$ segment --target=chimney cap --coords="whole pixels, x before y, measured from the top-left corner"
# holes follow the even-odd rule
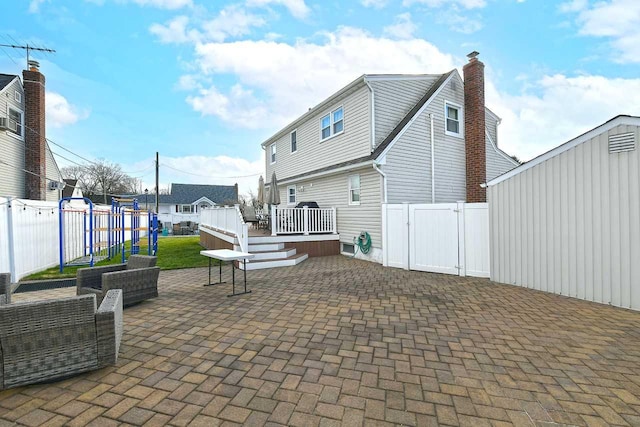
[[[475,51],[470,52],[472,53],[467,54],[467,56],[470,60],[474,60],[479,54],[479,52]]]
[[[29,59],[28,64],[30,71],[38,71],[39,69],[39,62],[34,60],[30,60]]]

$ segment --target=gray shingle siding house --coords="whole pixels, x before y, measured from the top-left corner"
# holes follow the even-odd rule
[[[170,189],[170,194],[161,194],[159,197],[159,206],[158,219],[165,224],[169,223],[174,224],[183,221],[190,221],[199,222],[199,213],[202,208],[210,207],[234,202],[238,200],[238,189],[237,184],[231,186],[215,185],[193,184],[178,184],[172,183]],[[135,196],[138,200],[141,207],[147,207],[152,210],[155,208],[155,194],[140,194]]]
[[[62,195],[63,181],[62,176],[45,137],[44,118],[44,87],[39,85],[35,99],[29,99],[19,75],[0,74],[0,150],[2,154],[0,158],[0,196],[52,201],[58,201]],[[34,109],[30,103],[41,109],[42,120],[33,120],[42,126],[27,126],[27,114],[33,113]],[[44,77],[37,70],[25,71],[26,76],[38,75],[44,82]],[[28,180],[35,181],[35,191],[28,191]],[[34,83],[28,80],[29,85]]]
[[[484,125],[468,124],[470,130],[465,129],[465,93],[469,92],[457,70],[435,75],[363,75],[322,102],[262,143],[266,156],[265,173],[269,178],[276,172],[283,207],[291,207],[302,201],[315,201],[323,208],[335,207],[337,211],[337,227],[343,252],[349,252],[356,237],[363,231],[370,233],[373,249],[365,258],[382,262],[382,203],[441,203],[467,200],[468,142],[472,133],[477,144],[482,144],[483,160],[478,163],[477,155],[470,160],[476,164],[468,170],[482,170],[480,179],[485,182],[517,166],[517,162],[497,147],[497,129],[500,119],[484,105],[484,74],[480,68],[481,87],[472,96],[467,94],[467,102],[479,99],[485,112]],[[483,65],[473,57],[469,63]]]

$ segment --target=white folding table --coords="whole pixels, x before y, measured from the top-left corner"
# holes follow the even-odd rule
[[[246,260],[254,257],[256,255],[248,253],[226,249],[222,249],[218,250],[204,250],[200,252],[200,254],[209,258],[209,283],[203,286],[211,286],[221,284],[226,282],[222,282],[222,262],[231,261],[232,267],[232,277],[233,289],[232,294],[226,296],[229,297],[251,293],[251,290],[247,291],[246,272]],[[244,292],[235,293],[235,268],[234,261],[242,261],[244,269]],[[211,283],[211,259],[216,259],[220,261],[219,266],[219,282],[215,283]]]

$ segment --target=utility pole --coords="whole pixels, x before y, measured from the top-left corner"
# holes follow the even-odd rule
[[[35,47],[28,44],[24,45],[1,44],[0,43],[0,47],[6,47],[16,49],[22,49],[26,50],[27,68],[25,69],[29,69],[30,51],[38,51],[51,53],[55,53],[56,51],[52,49]]]
[[[159,192],[160,194],[159,185],[159,154],[160,153],[156,152],[156,161],[155,168],[156,176],[155,174],[156,180],[156,202],[155,211],[157,215],[159,212]]]

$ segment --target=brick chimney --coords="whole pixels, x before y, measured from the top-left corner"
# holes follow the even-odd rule
[[[486,202],[486,189],[480,186],[486,182],[486,156],[485,133],[485,105],[484,82],[484,64],[476,58],[480,54],[475,51],[467,55],[469,62],[463,67],[464,83],[464,113],[465,135],[466,175],[466,201],[471,203],[478,202]]]
[[[46,155],[45,122],[45,77],[39,71],[39,64],[35,61],[29,61],[29,70],[23,70],[23,79],[25,106],[24,128],[25,142],[25,169],[32,173],[26,173],[26,198],[33,200],[45,200],[46,196]]]

